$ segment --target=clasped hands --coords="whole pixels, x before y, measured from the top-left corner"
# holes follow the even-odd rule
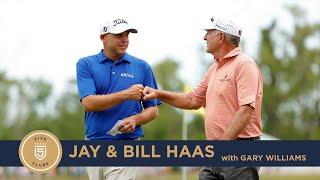
[[[125,90],[124,89],[124,93],[127,98],[127,99],[140,101],[143,100],[143,101],[152,99],[157,98],[157,90],[147,86],[144,87],[144,86],[140,84],[137,84],[133,85],[129,88]]]
[[[153,99],[157,97],[157,94],[156,89],[146,86],[147,87],[142,87],[144,86],[140,84],[137,84],[133,85],[129,88],[125,90],[122,91],[123,95],[127,98],[126,99],[141,101],[142,99],[143,101]],[[122,132],[123,133],[130,133],[135,131],[136,124],[138,116],[137,115],[133,115],[123,119],[123,121],[119,127],[118,130]]]

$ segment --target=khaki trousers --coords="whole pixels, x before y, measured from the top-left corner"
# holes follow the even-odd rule
[[[89,175],[89,180],[135,180],[136,175],[137,167],[87,167],[88,177]]]

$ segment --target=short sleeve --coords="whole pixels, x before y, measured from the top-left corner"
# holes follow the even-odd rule
[[[89,95],[95,95],[96,93],[96,89],[93,77],[89,67],[85,59],[80,59],[76,65],[77,80],[77,84],[78,92],[80,97],[80,101],[85,97]]]
[[[250,104],[254,109],[255,107],[255,103],[258,91],[259,83],[259,73],[257,67],[255,63],[248,61],[243,62],[245,63],[239,64],[239,68],[237,72],[236,73],[236,83],[238,98],[238,102],[239,106]]]
[[[155,89],[158,89],[156,81],[153,73],[151,68],[147,63],[146,67],[144,79],[143,86],[148,86]],[[150,99],[152,100],[142,101],[142,103],[144,108],[146,108],[159,105],[162,103],[157,99]]]

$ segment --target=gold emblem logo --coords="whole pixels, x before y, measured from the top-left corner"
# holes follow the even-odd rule
[[[19,149],[19,157],[22,164],[32,172],[42,173],[47,172],[57,167],[62,157],[62,147],[60,142],[58,138],[53,134],[47,131],[43,130],[37,130],[31,132],[24,137],[20,144]]]

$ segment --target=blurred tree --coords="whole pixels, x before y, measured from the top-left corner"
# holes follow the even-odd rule
[[[44,129],[42,125],[49,124],[46,120],[50,117],[50,112],[48,112],[48,108],[47,106],[49,98],[52,93],[52,85],[44,80],[40,79],[36,80],[32,79],[23,79],[19,80],[16,80],[16,85],[13,87],[18,90],[15,94],[15,98],[13,101],[15,105],[10,108],[16,108],[15,111],[14,119],[12,123],[11,129],[12,135],[16,138],[21,138],[30,131],[38,129]]]
[[[164,140],[168,139],[181,139],[182,135],[182,111],[174,108],[164,103],[159,106],[159,115],[157,119],[145,125],[144,126],[145,135],[144,139],[155,139],[160,140],[160,139]],[[179,66],[177,62],[169,58],[162,61],[158,64],[153,67],[153,71],[159,87],[158,88],[165,90],[178,92],[182,92],[183,84],[178,75],[178,70]]]
[[[33,129],[39,127],[33,125],[40,123],[40,119],[44,119],[41,115],[42,113],[43,117],[46,113],[45,110],[48,98],[50,96],[52,88],[51,85],[43,80],[33,80],[29,79],[13,80],[6,77],[4,73],[0,73],[0,85],[1,83],[0,98],[2,107],[0,111],[0,122],[1,126],[0,139],[20,139],[27,133],[29,129]]]
[[[296,7],[288,7],[294,21],[292,32],[285,32],[280,29],[276,21],[261,31],[261,40],[256,59],[264,75],[264,92],[263,111],[264,131],[284,139],[320,139],[320,96],[318,92],[320,87],[320,24],[310,24],[305,21],[303,10]],[[84,139],[83,122],[84,111],[80,104],[76,89],[75,81],[71,80],[66,86],[66,90],[58,97],[54,95],[51,84],[43,80],[21,79],[9,79],[4,72],[0,72],[0,100],[1,104],[0,115],[0,139],[19,139],[32,130],[45,129],[53,132],[61,139]],[[145,125],[145,139],[181,139],[182,123],[182,111],[163,103],[159,108],[159,118]],[[178,74],[179,64],[168,57],[155,66],[153,70],[160,89],[182,92],[183,83]],[[204,139],[203,117],[195,116],[194,120],[189,125],[189,139]],[[208,65],[212,63],[212,59],[204,61],[204,50],[202,47],[200,57],[200,63],[203,64],[202,75],[207,69]]]
[[[31,131],[41,129],[50,131],[57,135],[61,139],[83,139],[84,135],[83,126],[83,115],[84,113],[79,101],[74,80],[69,82],[65,92],[64,91],[60,97],[53,97],[51,84],[41,79],[36,80],[32,79],[10,80],[6,77],[4,73],[0,73],[0,99],[2,106],[0,110],[0,125],[1,129],[0,134],[0,139],[20,139]],[[6,119],[10,116],[9,120]]]
[[[0,113],[0,128],[2,129],[0,132],[0,137],[4,137],[7,132],[5,126],[6,128],[6,120],[8,116],[8,110],[9,106],[10,96],[9,92],[11,87],[14,83],[13,81],[8,79],[5,73],[6,72],[0,72],[0,100],[1,104]]]
[[[192,118],[194,119],[188,124],[188,139],[191,140],[204,140],[206,139],[205,135],[204,122],[204,117],[200,115],[196,115]]]
[[[320,119],[319,108],[319,100],[320,96],[316,93],[319,89],[320,85],[320,59],[320,35],[320,24],[309,24],[303,19],[305,13],[300,9],[296,7],[288,7],[294,20],[293,33],[283,31],[279,30],[277,22],[273,21],[270,26],[261,31],[261,43],[258,51],[258,55],[257,59],[263,73],[264,79],[264,92],[263,109],[264,131],[284,139],[313,139],[320,138],[320,131],[319,124]]]
[[[82,106],[81,105],[79,97],[76,88],[76,81],[71,79],[68,83],[66,90],[59,99],[55,109],[60,113],[57,114],[59,115],[54,118],[55,124],[54,123],[55,128],[55,132],[58,134],[60,139],[70,139],[68,140],[77,139],[84,139],[85,132],[84,131],[84,110]]]

